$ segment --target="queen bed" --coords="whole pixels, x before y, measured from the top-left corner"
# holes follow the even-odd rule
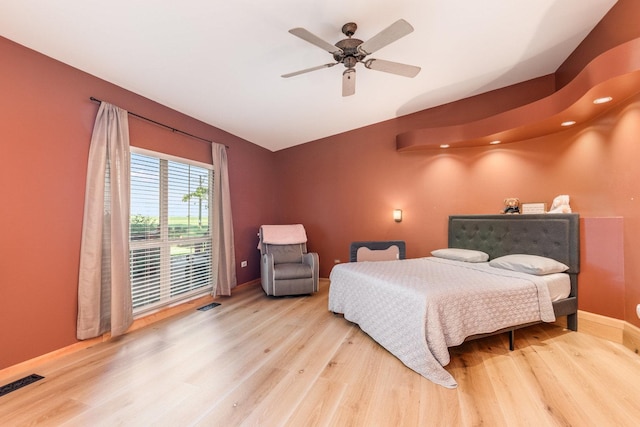
[[[457,387],[456,381],[444,368],[450,361],[449,348],[467,340],[501,332],[509,332],[512,346],[513,330],[539,322],[552,322],[561,316],[567,316],[567,328],[577,331],[577,277],[579,270],[579,219],[577,214],[541,214],[537,215],[458,215],[449,217],[448,247],[432,253],[431,257],[386,261],[349,263],[336,265],[330,274],[329,310],[358,325],[365,332],[409,367],[435,383],[451,388]]]

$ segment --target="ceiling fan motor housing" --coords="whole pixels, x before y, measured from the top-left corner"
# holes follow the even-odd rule
[[[335,46],[341,49],[342,53],[339,52],[334,54],[333,56],[336,61],[344,64],[346,68],[351,68],[355,66],[357,62],[361,61],[366,55],[357,49],[364,42],[358,39],[352,38],[348,38],[340,41],[335,44]]]

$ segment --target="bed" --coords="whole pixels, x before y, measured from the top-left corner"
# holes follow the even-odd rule
[[[579,218],[577,214],[536,214],[532,215],[455,215],[448,218],[448,249],[480,252],[488,255],[487,262],[471,262],[437,256],[389,261],[347,263],[336,265],[331,271],[328,307],[330,311],[344,315],[345,319],[358,324],[360,328],[410,368],[434,382],[451,389],[458,385],[444,367],[450,362],[449,349],[467,340],[508,331],[512,339],[513,330],[536,323],[555,321],[557,317],[566,316],[568,329],[577,330],[577,281],[579,270]],[[525,254],[560,263],[564,272],[553,271],[549,274],[530,274],[502,265],[502,260],[514,258],[514,254]],[[564,293],[552,297],[548,282],[555,278],[564,284]]]

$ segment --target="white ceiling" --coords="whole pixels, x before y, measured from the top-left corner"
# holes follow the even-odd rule
[[[7,0],[0,7],[0,35],[143,96],[274,151],[393,118],[554,72],[617,0],[221,0]],[[365,41],[400,18],[407,20],[416,31],[368,56],[423,67],[414,79],[357,67],[356,95],[341,97],[342,65],[284,79],[282,74],[332,62],[331,54],[288,33],[290,28],[303,27],[332,44],[343,38],[342,24],[355,21],[359,27],[355,36]]]

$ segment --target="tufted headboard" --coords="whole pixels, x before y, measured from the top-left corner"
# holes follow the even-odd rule
[[[555,259],[569,266],[569,273],[579,273],[579,214],[544,214],[502,215],[455,215],[449,217],[448,246],[455,248],[477,249],[488,253],[491,259],[505,255],[518,253],[538,255]]]

